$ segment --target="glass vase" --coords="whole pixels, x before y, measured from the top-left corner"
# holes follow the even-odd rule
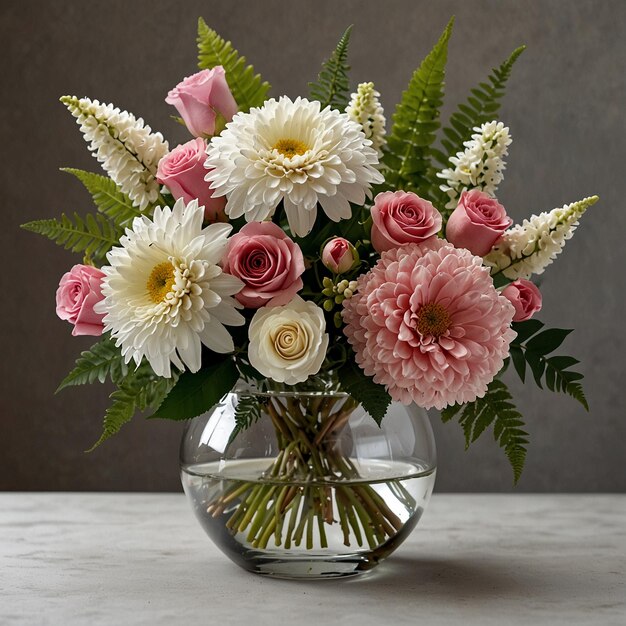
[[[209,412],[187,422],[181,445],[181,476],[184,490],[202,527],[218,547],[239,566],[259,574],[283,578],[322,578],[352,576],[368,572],[399,547],[418,522],[432,494],[436,469],[435,443],[427,414],[423,409],[392,404],[380,427],[351,395],[334,391],[297,391],[287,388],[269,392],[237,387]]]

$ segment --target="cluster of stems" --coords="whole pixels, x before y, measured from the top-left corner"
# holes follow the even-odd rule
[[[360,547],[366,544],[373,549],[395,535],[404,523],[389,507],[375,488],[363,479],[353,461],[341,451],[339,435],[358,405],[351,397],[310,395],[298,396],[266,396],[261,410],[271,419],[278,438],[279,453],[259,481],[237,481],[209,504],[207,511],[213,516],[228,515],[226,526],[233,534],[245,533],[247,542],[254,548],[265,549],[273,538],[274,545],[286,548],[305,546],[308,550],[328,547],[327,526],[340,524],[344,545],[350,546],[353,541]],[[398,480],[386,485],[409,511],[415,507],[415,501]]]

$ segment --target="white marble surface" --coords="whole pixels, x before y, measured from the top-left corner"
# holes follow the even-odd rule
[[[293,582],[266,579],[240,570],[215,548],[195,520],[182,494],[0,494],[0,625],[24,624],[45,625],[210,624],[214,626],[246,624],[376,626],[400,624],[457,624],[491,626],[589,624],[625,626],[626,622],[626,495],[435,495],[420,525],[398,551],[366,578],[339,581]]]

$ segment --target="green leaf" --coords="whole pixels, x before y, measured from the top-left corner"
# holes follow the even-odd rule
[[[161,418],[175,420],[186,420],[197,416],[209,410],[221,400],[223,396],[232,390],[239,377],[239,373],[232,357],[228,355],[221,355],[223,359],[195,373],[187,371],[182,374],[175,386],[150,418]]]
[[[170,379],[158,377],[152,370],[148,364],[144,362],[139,368],[127,375],[119,385],[118,389],[111,394],[110,398],[112,402],[105,412],[102,435],[98,440],[88,451],[89,453],[119,431],[121,427],[132,419],[136,412],[159,406],[170,390],[176,384],[177,374]]]
[[[532,319],[522,322],[512,323],[512,329],[518,334],[514,341],[515,344],[522,344],[529,338],[538,332],[544,325],[542,322],[536,319]]]
[[[198,65],[200,69],[210,69],[219,65],[224,68],[227,82],[240,111],[247,112],[250,108],[262,106],[266,99],[270,87],[269,83],[262,81],[260,75],[255,73],[252,65],[246,65],[246,58],[239,55],[230,42],[223,39],[212,29],[208,27],[203,19],[199,17],[198,26]]]
[[[559,347],[567,336],[572,332],[572,329],[549,329],[543,331],[535,336],[527,342],[526,346],[528,351],[536,352],[537,354],[544,355],[551,353]]]
[[[520,347],[512,345],[510,348],[510,354],[515,368],[522,382],[525,382],[526,362],[523,350]]]
[[[128,196],[122,192],[113,180],[108,177],[74,168],[61,168],[61,170],[74,176],[80,181],[91,195],[98,210],[105,215],[119,227],[124,228],[130,226],[134,218],[143,214],[132,202]]]
[[[235,426],[230,436],[229,443],[233,441],[240,432],[248,428],[254,423],[260,419],[262,415],[260,405],[263,401],[263,396],[257,395],[241,395],[235,410]]]
[[[349,358],[345,365],[338,370],[339,381],[342,389],[360,403],[367,412],[376,422],[379,426],[384,417],[391,402],[391,399],[385,387],[379,384],[375,383],[371,377],[366,376],[362,369]]]
[[[443,422],[445,423],[453,419],[463,407],[465,405],[459,404],[455,404],[445,407],[441,412],[441,417]]]
[[[352,30],[351,24],[344,32],[330,58],[324,62],[316,82],[309,83],[311,99],[318,100],[321,104],[322,109],[328,106],[343,112],[349,103],[350,94],[348,74],[350,67],[347,63],[347,58],[350,35]]]
[[[113,246],[118,244],[122,231],[101,214],[87,214],[84,218],[75,213],[72,219],[63,213],[60,219],[46,219],[33,221],[22,225],[23,229],[40,234],[69,250],[76,252],[82,252],[89,258],[103,260],[106,254]]]
[[[494,438],[503,449],[512,467],[514,476],[514,483],[518,482],[523,470],[527,451],[528,434],[524,429],[523,418],[511,401],[512,397],[506,385],[500,379],[494,379],[489,385],[484,397],[478,398],[473,402],[461,406],[457,405],[443,409],[442,414],[444,421],[448,421],[463,408],[458,420],[464,431],[467,447],[477,439],[487,428],[493,424],[494,430]]]
[[[114,384],[120,382],[128,373],[128,368],[120,351],[111,338],[107,337],[94,345],[88,350],[82,352],[76,363],[75,367],[60,384],[56,392],[70,386],[90,384],[97,380],[103,384],[109,377]]]
[[[432,167],[431,160],[432,152],[431,147],[435,140],[435,134],[440,125],[439,110],[443,102],[443,89],[448,46],[454,19],[451,19],[439,40],[414,74],[393,116],[393,125],[387,139],[387,146],[382,161],[385,166],[386,188],[415,191],[423,197],[431,199],[433,195],[433,189],[438,190],[438,184],[433,187],[424,176]],[[434,179],[434,172],[430,178]]]

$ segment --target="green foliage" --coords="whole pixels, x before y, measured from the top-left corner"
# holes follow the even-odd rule
[[[65,378],[58,387],[57,392],[69,386],[88,384],[98,381],[104,383],[108,378],[115,383],[121,382],[128,375],[128,368],[124,361],[119,349],[111,338],[107,337],[94,345],[88,350],[82,352],[76,362],[76,366]]]
[[[531,371],[536,384],[541,388],[545,385],[550,391],[566,393],[578,401],[588,412],[589,408],[581,383],[583,375],[569,369],[580,362],[571,356],[547,356],[562,345],[563,340],[573,331],[566,329],[547,329],[543,330],[544,324],[538,320],[534,319],[512,325],[518,335],[510,347],[511,360],[521,380],[525,383],[527,365]]]
[[[366,376],[362,369],[354,363],[354,355],[348,358],[346,364],[341,367],[338,371],[338,377],[342,390],[351,395],[356,401],[360,403],[363,407],[376,422],[379,426],[384,417],[391,402],[391,399],[384,386],[374,382],[372,378]]]
[[[328,106],[343,112],[349,103],[350,94],[348,73],[351,67],[347,64],[347,58],[350,35],[352,30],[351,24],[344,32],[330,58],[324,62],[316,82],[309,83],[311,99],[318,100],[321,104],[322,109]]]
[[[59,245],[74,252],[83,252],[87,258],[98,260],[103,260],[106,254],[113,246],[118,244],[122,231],[104,216],[100,214],[87,214],[84,218],[75,213],[72,219],[63,213],[60,219],[46,219],[29,222],[20,226],[25,229],[45,236]]]
[[[432,145],[436,137],[436,131],[440,128],[439,110],[443,102],[443,92],[448,43],[452,30],[454,18],[452,18],[437,43],[415,72],[393,116],[393,125],[387,139],[387,145],[383,160],[385,168],[386,188],[416,191],[419,195],[430,199],[433,194],[428,181],[424,178],[432,167],[431,162]]]
[[[484,397],[463,405],[456,404],[447,408],[442,411],[442,418],[444,422],[449,421],[459,414],[459,422],[463,429],[467,449],[489,427],[493,424],[494,432],[494,438],[504,450],[513,470],[515,484],[518,482],[523,470],[527,450],[528,438],[528,433],[523,430],[524,424],[522,417],[511,401],[512,397],[506,385],[500,379],[494,379],[490,384]]]
[[[140,367],[130,373],[119,383],[119,388],[109,396],[112,402],[105,412],[102,435],[98,440],[88,451],[89,453],[120,430],[122,426],[131,420],[135,413],[159,406],[170,390],[176,383],[176,375],[169,379],[159,377],[155,374],[147,363],[143,363]]]
[[[91,195],[98,210],[105,215],[118,226],[122,228],[130,226],[134,218],[142,215],[142,211],[135,207],[129,197],[121,191],[114,181],[108,177],[74,168],[62,168],[63,171],[76,177],[84,186]]]
[[[223,66],[228,84],[235,100],[240,110],[246,112],[253,107],[260,107],[265,102],[270,87],[268,83],[262,81],[259,74],[255,74],[252,65],[246,65],[246,58],[239,55],[230,42],[226,41],[207,25],[203,19],[199,17],[198,26],[198,65],[200,69],[210,69],[219,65]]]
[[[254,423],[260,419],[262,415],[261,410],[262,396],[248,395],[242,395],[235,409],[235,426],[230,436],[229,442],[232,442],[237,435],[242,431],[250,427]]]
[[[234,361],[230,355],[214,355],[216,362],[194,373],[187,371],[182,374],[174,387],[151,417],[152,418],[163,418],[173,420],[186,420],[197,416],[211,409],[227,393],[233,388],[239,377],[239,373]]]

